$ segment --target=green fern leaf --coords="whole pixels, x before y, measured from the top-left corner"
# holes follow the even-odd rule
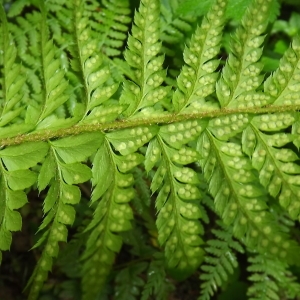
[[[300,89],[299,84],[299,70],[296,66],[299,64],[300,42],[300,37],[295,37],[291,46],[285,53],[280,62],[279,68],[268,78],[266,80],[264,84],[264,89],[267,94],[274,98],[274,105],[288,105],[299,104],[298,95]]]
[[[31,142],[23,144],[9,147],[0,151],[1,160],[3,161],[7,169],[11,171],[22,169],[24,170],[34,166],[39,162],[43,160],[48,150],[48,145],[43,142],[33,143],[35,142]]]
[[[157,56],[161,48],[161,44],[159,41],[159,8],[158,1],[151,2],[146,0],[141,2],[140,11],[135,13],[135,24],[132,29],[132,36],[129,36],[128,41],[129,48],[125,53],[125,57],[131,67],[135,68],[135,78],[131,81],[125,81],[123,93],[120,98],[120,103],[128,106],[124,113],[127,117],[135,114],[145,107],[152,106],[165,98],[169,91],[169,87],[160,87],[165,77],[165,71],[162,70],[163,56]]]
[[[219,239],[217,239],[207,241],[208,247],[204,249],[206,250],[207,254],[203,260],[207,263],[203,265],[202,264],[201,269],[204,272],[200,275],[200,279],[204,282],[201,285],[201,295],[198,300],[210,299],[214,294],[219,286],[221,286],[224,281],[226,282],[228,278],[228,274],[232,274],[234,270],[238,265],[237,259],[235,254],[233,250],[243,253],[244,252],[242,246],[237,242],[233,240],[233,235],[232,228],[227,228],[222,224],[222,230],[213,230],[214,235]]]
[[[106,135],[116,150],[120,152],[123,155],[127,155],[133,153],[137,150],[153,137],[158,132],[158,128],[154,126],[149,127],[136,127],[135,129],[123,130],[118,132],[110,133]]]
[[[47,277],[48,271],[51,270],[53,257],[57,257],[59,250],[58,241],[67,241],[67,230],[66,225],[72,225],[75,217],[75,211],[72,205],[79,203],[80,199],[80,189],[72,184],[81,183],[89,180],[92,174],[88,167],[80,163],[93,153],[100,143],[102,136],[96,133],[85,134],[85,136],[82,140],[75,137],[69,137],[57,141],[49,142],[49,152],[43,164],[39,175],[38,184],[40,191],[50,184],[48,193],[44,202],[44,213],[47,214],[38,231],[45,230],[41,240],[36,243],[35,247],[45,243],[42,255],[26,287],[32,286],[29,293],[29,299],[36,299],[43,284]],[[82,150],[79,152],[73,149],[75,145]]]
[[[200,193],[196,186],[198,179],[194,172],[189,168],[174,164],[174,160],[178,162],[177,156],[182,156],[182,161],[186,164],[197,159],[197,155],[187,148],[180,152],[176,152],[175,148],[179,148],[193,139],[191,134],[187,137],[179,133],[170,136],[170,131],[176,133],[177,129],[182,130],[185,128],[195,128],[195,134],[203,129],[197,121],[169,125],[161,128],[161,132],[155,140],[151,142],[147,151],[146,164],[148,173],[152,167],[153,168],[157,162],[159,166],[153,178],[151,189],[153,193],[160,189],[156,202],[156,206],[158,210],[157,226],[159,235],[158,240],[161,245],[165,246],[165,253],[168,267],[172,269],[178,268],[184,273],[190,273],[199,265],[202,259],[202,250],[198,247],[203,243],[199,235],[202,231],[200,223],[195,221],[201,217],[200,212],[198,199],[200,198]],[[174,146],[174,148],[168,147],[167,143]],[[176,141],[172,141],[172,137],[176,139]]]
[[[251,163],[244,155],[241,150],[241,146],[234,143],[225,143],[218,140],[209,132],[204,132],[198,141],[198,151],[204,156],[200,161],[205,177],[209,182],[209,186],[210,192],[215,199],[215,206],[217,213],[221,215],[225,224],[233,224],[233,230],[234,236],[243,241],[250,249],[254,248],[263,253],[267,251],[272,254],[278,253],[282,259],[292,262],[296,258],[297,246],[282,233],[279,227],[265,225],[274,221],[273,216],[268,212],[267,208],[265,192],[258,182],[252,170]]]
[[[221,34],[224,23],[224,16],[226,5],[226,1],[220,1],[215,2],[202,22],[201,26],[192,37],[189,48],[186,48],[183,55],[186,64],[183,68],[178,78],[177,82],[178,88],[175,92],[172,99],[176,113],[192,112],[196,109],[201,107],[203,110],[203,103],[198,101],[202,99],[214,92],[217,78],[217,74],[214,72],[218,66],[219,62],[213,58],[218,54],[220,48]],[[189,109],[184,109],[189,106]]]
[[[254,283],[249,287],[248,292],[249,299],[253,300],[266,299],[278,300],[283,297],[287,297],[287,299],[295,299],[299,294],[300,290],[300,286],[295,277],[291,275],[290,271],[287,270],[287,265],[283,262],[274,260],[267,256],[261,255],[257,255],[249,258],[249,262],[252,264],[248,267],[248,271],[254,273],[248,278]],[[280,289],[283,287],[285,289]]]
[[[293,140],[290,134],[286,134],[277,130],[284,129],[288,127],[294,123],[296,116],[290,113],[281,113],[283,114],[265,115],[257,116],[252,119],[251,124],[243,133],[244,142],[243,147],[244,152],[252,157],[252,164],[260,173],[260,181],[264,186],[268,188],[269,193],[274,197],[279,196],[280,204],[287,209],[290,214],[294,219],[299,218],[298,198],[300,193],[297,182],[300,170],[295,162],[297,155],[290,149],[283,147]],[[276,131],[274,133],[274,123],[276,124]]]
[[[101,44],[100,46],[103,52],[109,57],[119,56],[121,53],[121,49],[126,40],[127,36],[128,28],[131,21],[130,15],[131,11],[129,7],[129,1],[125,0],[120,1],[112,0],[101,0],[103,7],[100,8],[102,12],[100,16],[99,15],[95,16],[98,21],[94,23],[95,28],[101,35]]]
[[[114,297],[117,300],[133,300],[138,299],[140,293],[139,291],[140,287],[144,285],[144,283],[143,279],[139,276],[147,267],[147,263],[143,262],[142,262],[131,266],[130,266],[120,271],[116,277],[116,283]]]
[[[58,59],[55,59],[55,48],[52,41],[49,41],[49,35],[47,26],[46,21],[47,7],[41,5],[41,52],[41,60],[43,84],[44,90],[43,94],[38,96],[41,103],[36,103],[29,108],[32,109],[28,111],[30,116],[28,118],[30,123],[39,124],[39,129],[49,126],[47,121],[47,117],[60,106],[67,101],[68,97],[65,93],[67,87],[67,83],[64,78],[64,72],[60,68],[60,63]]]
[[[94,33],[88,26],[89,17],[93,14],[87,10],[85,1],[79,1],[73,9],[74,13],[74,37],[75,45],[72,64],[73,70],[78,73],[81,83],[84,88],[82,96],[82,102],[85,107],[85,113],[81,117],[84,124],[85,118],[87,117],[86,122],[97,121],[101,115],[101,111],[96,107],[101,105],[103,110],[103,108],[109,110],[116,109],[117,115],[122,111],[122,107],[113,103],[106,107],[101,104],[108,101],[118,88],[117,84],[104,85],[110,76],[110,71],[108,66],[103,65],[103,60],[102,56],[97,49],[97,40],[93,37]],[[106,113],[102,115],[101,122],[111,121],[111,118],[105,118],[105,116],[109,114],[108,110]]]
[[[21,106],[22,98],[27,94],[22,95],[22,93],[25,83],[24,73],[22,77],[21,70],[21,66],[15,62],[17,54],[17,51],[15,45],[9,32],[8,25],[5,13],[1,5],[0,11],[1,29],[1,45],[4,54],[1,60],[3,64],[1,72],[2,74],[0,83],[2,92],[1,106],[0,115],[0,126],[2,127],[10,123],[14,123],[16,118],[20,115],[21,111],[25,108]]]
[[[141,300],[147,300],[151,296],[155,297],[155,299],[160,300],[166,300],[170,291],[174,290],[174,286],[166,278],[166,274],[164,268],[164,257],[158,252],[153,255],[154,259],[149,266],[147,276],[147,281],[142,292]]]
[[[112,174],[102,182],[94,181],[93,184],[95,185],[93,193],[92,200],[96,201],[99,196],[101,199],[98,203],[93,219],[86,229],[86,231],[92,230],[87,242],[86,250],[82,258],[85,260],[84,269],[84,274],[82,282],[84,295],[84,299],[91,299],[95,296],[106,281],[115,257],[115,253],[119,252],[122,244],[122,239],[117,233],[130,229],[131,225],[129,221],[133,218],[131,209],[127,203],[134,197],[134,192],[132,188],[133,178],[127,172],[141,162],[141,158],[134,154],[130,154],[124,157],[124,159],[120,156],[114,153],[108,140],[105,140],[94,157],[92,170],[94,178],[106,178],[108,168]]]
[[[233,52],[229,57],[222,71],[222,76],[217,85],[216,90],[218,98],[222,107],[239,108],[265,105],[271,102],[271,97],[265,94],[255,92],[257,88],[262,84],[263,77],[260,73],[262,69],[262,64],[258,62],[261,56],[262,52],[261,46],[264,40],[263,32],[264,32],[268,23],[268,16],[273,0],[264,1],[260,0],[254,0],[251,4],[242,20],[242,25],[237,30],[233,38],[231,47]],[[260,10],[261,14],[256,13]]]
[[[11,5],[8,12],[8,17],[14,17],[20,14],[21,12],[24,8],[25,7],[30,5],[30,1],[28,0],[19,0],[21,1],[13,2]]]
[[[161,6],[161,12],[162,16],[161,21],[161,40],[165,43],[176,45],[176,44],[181,42],[184,36],[190,33],[192,29],[192,25],[196,19],[188,15],[180,12],[180,4],[177,10],[173,9],[174,0],[172,4],[171,1],[162,1]],[[165,46],[164,49],[169,55],[174,56],[174,51],[170,48]],[[202,9],[203,14],[206,13]]]
[[[0,214],[0,250],[9,250],[11,241],[11,231],[17,231],[21,230],[22,223],[20,213],[14,210],[20,208],[27,203],[27,198],[23,190],[33,185],[36,181],[36,174],[27,168],[34,167],[38,162],[42,161],[47,152],[48,148],[45,143],[40,142],[36,144],[31,143],[8,147],[5,149],[0,151],[1,165],[1,179],[0,183],[1,187]]]

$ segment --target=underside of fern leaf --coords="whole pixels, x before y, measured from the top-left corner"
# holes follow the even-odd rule
[[[173,280],[182,280],[199,273],[200,299],[211,299],[239,267],[240,254],[248,258],[249,283],[248,299],[292,299],[299,295],[300,289],[293,267],[299,271],[299,260],[300,182],[299,152],[300,115],[300,38],[296,36],[280,61],[278,69],[271,74],[264,74],[261,60],[272,8],[278,0],[252,0],[230,39],[230,53],[223,47],[229,37],[222,34],[227,30],[227,0],[212,0],[207,14],[200,19],[178,14],[176,10],[181,1],[123,0],[22,1],[0,7],[0,263],[4,251],[10,250],[14,232],[22,229],[22,207],[31,202],[31,193],[39,194],[43,218],[36,228],[37,238],[31,246],[36,255],[36,263],[24,291],[30,300],[39,299],[52,267],[62,260],[61,255],[78,242],[77,261],[81,299],[88,300],[100,299],[107,287],[114,299],[167,299],[174,288]],[[130,262],[119,264],[121,257]],[[135,1],[139,4],[134,12]]]

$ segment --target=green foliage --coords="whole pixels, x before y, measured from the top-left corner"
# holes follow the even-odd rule
[[[253,285],[249,287],[248,292],[249,299],[255,300],[264,299],[271,299],[278,300],[284,297],[287,299],[295,299],[296,296],[299,296],[300,290],[300,284],[295,280],[297,280],[288,269],[287,265],[281,261],[273,257],[271,258],[267,255],[259,254],[255,256],[249,257],[249,261],[251,264],[247,270],[253,273],[249,278],[253,283]]]
[[[205,15],[208,11],[210,7],[214,0],[206,0],[202,1],[192,0],[187,0],[185,1],[181,1],[178,6],[176,11],[179,14]],[[226,12],[227,17],[237,21],[241,19],[247,8],[250,4],[252,0],[228,0],[228,8]],[[273,21],[279,13],[279,3],[275,1],[272,4],[270,11],[271,12],[270,17],[270,21]]]
[[[147,281],[144,287],[142,294],[141,300],[149,299],[149,295],[150,296],[155,299],[166,299],[170,291],[175,290],[173,286],[166,278],[166,274],[163,261],[163,257],[161,253],[156,253],[153,255],[153,259],[148,268],[147,277]]]
[[[147,263],[143,262],[142,263],[136,264],[130,267],[126,268],[125,268],[119,272],[116,276],[116,287],[114,297],[114,299],[122,300],[123,299],[134,300],[138,298],[134,297],[139,295],[139,288],[143,286],[144,282],[139,276],[146,268],[147,267]]]
[[[293,13],[286,32],[279,21],[271,28],[280,8],[278,0],[203,1],[157,0],[140,0],[134,13],[134,1],[103,0],[39,1],[20,0],[0,5],[0,263],[4,251],[10,250],[14,232],[21,230],[24,211],[33,200],[32,195],[39,197],[43,218],[37,226],[37,236],[31,247],[36,254],[36,263],[24,291],[29,300],[39,299],[49,283],[49,273],[56,266],[70,279],[61,285],[64,294],[80,293],[79,299],[168,299],[175,289],[176,282],[197,274],[200,279],[200,299],[210,299],[240,271],[239,256],[248,257],[249,299],[294,299],[300,295],[299,274],[299,230],[297,225],[300,220],[300,168],[299,164],[300,130],[300,38],[295,32],[299,26],[299,14]],[[295,38],[279,60],[265,55],[263,49],[267,32],[283,32]],[[234,29],[228,44],[228,34],[222,37],[229,18],[234,19],[229,25]],[[273,74],[265,74],[271,64]],[[271,63],[265,68],[263,61]]]
[[[200,275],[200,279],[204,281],[201,286],[201,296],[198,298],[202,300],[209,299],[213,296],[217,288],[221,286],[223,282],[228,280],[228,274],[232,274],[234,270],[238,265],[237,259],[233,250],[243,253],[244,251],[242,247],[238,242],[233,240],[233,234],[232,227],[226,227],[222,224],[223,230],[212,230],[213,234],[219,239],[207,240],[208,247],[205,249],[207,253],[205,257],[205,264],[201,265],[201,270],[205,273]]]

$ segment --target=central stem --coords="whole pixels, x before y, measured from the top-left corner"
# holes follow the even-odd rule
[[[72,135],[78,135],[82,133],[101,131],[105,132],[114,130],[130,128],[140,126],[150,126],[154,124],[167,124],[195,119],[212,118],[239,113],[258,114],[282,112],[293,111],[300,110],[300,105],[293,105],[289,106],[270,106],[262,108],[257,107],[238,109],[225,109],[227,108],[211,111],[188,114],[172,114],[172,113],[159,116],[141,118],[141,119],[118,120],[113,122],[85,125],[75,125],[69,128],[54,130],[49,129],[47,130],[34,131],[29,133],[17,135],[13,137],[0,139],[0,147],[15,145],[27,142],[41,141],[56,138],[60,138]]]

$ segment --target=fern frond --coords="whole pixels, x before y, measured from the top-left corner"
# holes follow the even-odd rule
[[[30,0],[21,0],[20,1],[12,2],[7,15],[9,16],[7,17],[14,17],[20,14],[24,7],[28,6],[32,3],[31,2]]]
[[[16,19],[16,24],[10,21],[10,29],[13,34],[18,51],[18,54],[22,60],[27,65],[35,69],[39,67],[39,60],[36,60],[36,56],[40,56],[39,50],[39,44],[40,40],[37,32],[40,28],[41,19],[41,15],[36,9],[31,13],[27,13],[25,17],[18,16]]]
[[[260,181],[268,190],[273,197],[279,197],[279,202],[289,213],[293,219],[299,218],[300,211],[300,207],[298,199],[300,194],[299,185],[299,179],[300,169],[296,162],[298,158],[295,152],[287,145],[292,142],[297,146],[298,140],[296,134],[299,126],[297,113],[289,112],[284,113],[264,114],[253,118],[249,125],[243,133],[243,151],[252,157],[253,166],[259,171],[260,177]],[[298,104],[296,94],[298,85],[297,80],[300,74],[297,70],[299,51],[299,38],[295,38],[294,42],[281,59],[279,69],[264,82],[265,91],[271,99],[274,105],[287,105]],[[292,125],[292,135],[288,130]]]
[[[165,55],[168,67],[168,75],[165,80],[166,83],[172,86],[177,87],[176,79],[179,74],[179,67],[183,65],[183,60],[181,54],[184,48],[186,41],[186,37],[189,37],[197,23],[197,19],[189,15],[179,15],[177,14],[173,5],[176,7],[178,1],[161,1],[160,10],[161,10],[160,29],[160,39],[162,43],[161,53],[164,53]]]
[[[124,51],[124,46],[126,42],[131,21],[131,12],[129,0],[115,1],[117,0],[102,0],[100,5],[95,1],[96,8],[95,6],[92,12],[93,19],[88,20],[92,28],[95,33],[94,38],[96,38],[99,49],[103,54],[104,61],[110,66],[111,72],[111,76],[118,82],[122,82],[125,80],[125,76],[128,78],[133,79],[132,71],[129,66],[129,65],[119,58]]]
[[[2,38],[1,45],[4,53],[3,60],[3,65],[1,77],[2,99],[3,97],[1,108],[0,127],[4,126],[10,122],[20,114],[22,107],[18,107],[19,102],[22,100],[22,96],[21,89],[25,82],[24,77],[20,73],[21,69],[20,65],[15,63],[17,52],[16,48],[13,42],[9,33],[7,23],[6,16],[1,5],[0,11],[2,34],[1,33]]]
[[[139,299],[141,287],[144,285],[144,280],[140,276],[143,271],[147,268],[147,262],[142,262],[125,268],[117,274],[115,282],[115,286],[114,299],[119,300],[134,300]]]
[[[273,74],[268,77],[264,83],[264,91],[272,97],[274,105],[300,105],[299,96],[300,87],[299,83],[300,75],[300,71],[298,67],[300,63],[300,37],[296,36],[293,41],[291,45],[284,55],[280,61],[279,67]]]
[[[31,286],[28,299],[33,300],[37,298],[48,273],[52,269],[53,260],[58,254],[60,241],[67,242],[67,225],[72,225],[75,218],[75,210],[72,205],[79,203],[81,194],[79,188],[73,184],[85,182],[91,178],[91,170],[85,165],[80,163],[86,160],[95,150],[103,138],[102,134],[93,133],[89,133],[82,137],[69,137],[55,141],[49,142],[49,151],[42,165],[38,179],[38,189],[41,191],[50,186],[44,202],[43,210],[45,215],[44,219],[38,230],[44,232],[41,238],[34,247],[35,248],[44,243],[44,248],[42,254],[28,283],[27,287]]]
[[[197,299],[202,300],[209,300],[214,294],[224,281],[225,283],[228,278],[228,274],[233,274],[234,269],[238,266],[237,258],[234,252],[237,251],[243,253],[244,251],[242,247],[239,242],[233,240],[233,234],[232,227],[227,227],[221,224],[222,229],[216,230],[216,229],[211,231],[216,237],[218,239],[212,239],[207,241],[208,247],[205,248],[206,254],[203,261],[206,263],[201,266],[202,273],[199,278],[204,282],[201,285],[201,296]]]
[[[223,26],[225,21],[224,16],[227,2],[223,0],[219,0],[214,2],[210,10],[203,20],[201,27],[197,29],[191,40],[189,48],[185,47],[184,56],[185,64],[177,80],[178,89],[174,93],[172,101],[177,113],[184,113],[193,112],[198,108],[205,109],[205,104],[204,99],[215,91],[215,85],[218,75],[215,71],[219,65],[219,61],[214,59],[219,52]],[[217,106],[211,106],[206,109],[216,109],[219,107]]]
[[[297,115],[287,112],[268,115],[263,115],[254,117],[250,124],[243,133],[244,142],[243,147],[244,152],[251,156],[253,165],[259,172],[259,177],[260,181],[268,190],[273,197],[279,196],[279,201],[282,206],[286,208],[292,218],[295,219],[299,218],[300,210],[299,198],[300,194],[300,190],[299,185],[300,181],[300,169],[296,161],[298,158],[295,152],[289,148],[288,144],[293,141],[293,136],[289,133],[281,132],[285,129],[296,123]]]
[[[234,236],[241,240],[251,249],[255,249],[262,253],[278,254],[282,260],[292,263],[296,258],[298,246],[284,234],[276,223],[266,204],[266,194],[262,186],[258,183],[250,161],[243,153],[240,145],[233,143],[223,142],[214,137],[208,130],[201,135],[198,141],[197,149],[204,156],[200,161],[206,180],[209,182],[209,189],[214,198],[216,211],[222,218],[226,225],[233,224],[233,230]]]
[[[20,16],[16,17],[16,23],[12,22],[8,23],[13,36],[15,44],[17,45],[18,55],[22,63],[21,71],[24,75],[28,84],[30,96],[23,101],[23,105],[28,106],[36,103],[36,98],[40,97],[35,95],[40,95],[42,90],[41,65],[41,37],[39,33],[41,26],[41,13],[34,8],[32,12],[28,13],[24,16]]]
[[[129,7],[129,1],[127,0],[120,1],[114,0],[102,0],[101,2],[102,6],[98,10],[94,12],[95,18],[97,21],[92,23],[92,25],[101,35],[100,43],[100,47],[103,53],[108,57],[113,57],[118,56],[122,53],[123,46],[127,38],[127,34],[131,19],[130,17],[131,11]]]
[[[166,273],[164,267],[164,256],[158,252],[153,255],[153,259],[149,266],[147,270],[147,280],[144,286],[141,296],[141,300],[149,300],[151,296],[158,300],[166,300],[170,291],[174,290],[174,287],[171,282],[166,279]]]
[[[202,243],[202,239],[198,236],[202,233],[202,226],[198,220],[201,216],[199,206],[200,193],[197,187],[199,181],[195,172],[191,169],[183,166],[197,160],[199,154],[195,151],[185,145],[204,129],[203,122],[199,121],[185,122],[161,127],[159,134],[156,138],[151,141],[147,149],[145,165],[147,173],[155,166],[158,165],[157,170],[152,180],[151,189],[153,193],[159,190],[156,202],[156,207],[158,211],[157,223],[158,231],[158,240],[161,245],[165,247],[165,253],[168,267],[172,269],[178,269],[187,274],[196,269],[202,260],[203,250],[199,247]]]
[[[37,129],[41,129],[49,127],[49,123],[53,122],[54,119],[59,119],[52,113],[60,106],[67,101],[68,97],[66,91],[68,84],[64,77],[65,76],[64,72],[60,67],[60,61],[55,56],[55,52],[56,48],[53,44],[51,40],[49,40],[49,34],[46,22],[47,18],[47,7],[41,3],[41,17],[40,40],[41,62],[41,66],[40,75],[42,79],[42,83],[43,89],[41,93],[34,96],[36,96],[34,100],[28,108],[26,118],[26,123],[37,125]],[[70,126],[69,120],[62,119],[55,124],[61,126],[65,123]]]
[[[3,55],[1,55],[1,82],[0,80],[1,96],[0,121],[0,136],[7,136],[7,129],[2,130],[4,126],[15,123],[15,130],[17,129],[20,133],[28,130],[28,126],[23,127],[17,125],[19,116],[25,108],[22,102],[29,99],[24,99],[28,96],[24,89],[25,89],[25,77],[20,64],[16,63],[17,50],[9,30],[5,13],[2,6],[0,8],[1,32],[1,42],[0,40]],[[12,134],[15,131],[11,130]]]
[[[254,283],[249,287],[248,292],[249,300],[270,300],[289,299],[293,299],[300,294],[300,285],[297,280],[288,269],[286,264],[281,260],[271,257],[264,255],[256,255],[248,258],[251,264],[247,270],[253,273],[249,278]]]
[[[122,237],[117,233],[131,229],[130,221],[133,217],[132,211],[128,202],[134,198],[134,191],[132,187],[134,180],[133,175],[128,172],[143,161],[143,156],[135,152],[139,147],[148,142],[157,132],[157,127],[140,128],[109,133],[105,135],[105,141],[98,150],[93,160],[93,178],[92,182],[94,187],[92,197],[93,202],[99,200],[94,217],[86,230],[91,232],[83,258],[85,260],[83,280],[82,282],[85,299],[93,299],[105,282],[113,264],[116,252],[119,252],[122,244]],[[116,154],[112,147],[118,151],[121,155]],[[136,136],[141,138],[136,140]]]
[[[178,46],[178,45],[182,46],[185,36],[189,34],[192,31],[194,23],[196,22],[196,18],[188,15],[184,16],[176,14],[176,10],[173,6],[174,2],[175,3],[179,1],[163,1],[162,0],[160,9],[161,13],[161,18],[160,25],[161,31],[160,38],[164,44],[163,49],[166,54],[167,55],[172,57],[176,55],[174,48],[172,50],[172,46]],[[180,46],[175,48],[180,49]]]
[[[155,223],[155,218],[151,214],[151,196],[149,187],[150,183],[148,178],[146,172],[142,171],[138,166],[134,171],[135,187],[136,195],[132,202],[134,208],[142,218],[144,222],[144,225],[147,229],[152,238],[155,238],[154,243],[156,243],[157,233],[157,229]]]
[[[28,169],[34,166],[39,162],[43,160],[48,148],[46,143],[41,142],[39,143],[29,143],[16,146],[12,146],[0,151],[0,184],[1,188],[0,207],[0,252],[6,250],[10,249],[12,237],[11,232],[21,230],[22,225],[22,221],[20,213],[16,211],[27,203],[27,197],[24,189],[28,188],[36,182],[36,173]],[[0,254],[0,262],[1,264],[2,254]]]
[[[180,43],[184,40],[184,36],[190,32],[192,31],[192,23],[195,22],[195,18],[187,17],[179,17],[172,18],[171,11],[166,8],[165,8],[162,3],[162,7],[161,14],[162,12],[161,27],[161,40],[165,43],[171,44],[171,45],[175,44]],[[166,50],[167,54],[171,55],[175,55],[174,51],[173,51],[166,46],[162,49]]]
[[[89,26],[88,28],[89,19],[92,14],[90,11],[85,8],[86,4],[85,1],[77,1],[73,9],[74,17],[74,38],[75,46],[72,63],[72,67],[77,74],[83,87],[81,105],[85,106],[85,113],[81,116],[82,120],[82,123],[105,122],[114,120],[119,115],[123,109],[120,105],[108,101],[118,88],[118,85],[113,83],[105,84],[110,76],[110,71],[108,66],[103,66],[103,59],[101,54],[97,49],[98,45],[97,41],[93,36],[93,32]],[[110,103],[105,106],[101,105],[106,102]]]
[[[237,30],[232,39],[231,47],[232,51],[222,71],[222,75],[216,86],[216,91],[221,107],[236,108],[240,108],[258,106],[263,106],[271,102],[271,96],[256,91],[263,81],[263,77],[260,73],[263,67],[259,60],[262,54],[262,44],[264,40],[263,34],[268,24],[268,16],[273,0],[256,0],[251,2],[250,6],[247,10],[241,22],[242,24]]]
[[[151,197],[149,187],[149,182],[146,181],[146,173],[139,168],[135,168],[134,173],[135,180],[136,184],[136,187],[138,194],[137,196],[138,198],[136,202],[136,206],[138,206],[138,210],[140,214],[142,214],[144,209],[142,208],[149,207],[150,205]]]
[[[159,42],[159,4],[157,0],[153,1],[145,0],[141,2],[139,11],[135,15],[135,24],[132,29],[132,36],[128,36],[128,44],[129,48],[125,53],[125,57],[130,66],[135,68],[135,77],[133,81],[126,80],[124,83],[124,89],[120,99],[120,103],[128,106],[124,113],[125,116],[131,116],[136,114],[143,108],[151,106],[161,101],[168,95],[169,89],[168,87],[162,87],[161,85],[165,77],[165,71],[161,69],[165,57],[161,56],[157,56],[160,51],[161,46],[161,42]]]

